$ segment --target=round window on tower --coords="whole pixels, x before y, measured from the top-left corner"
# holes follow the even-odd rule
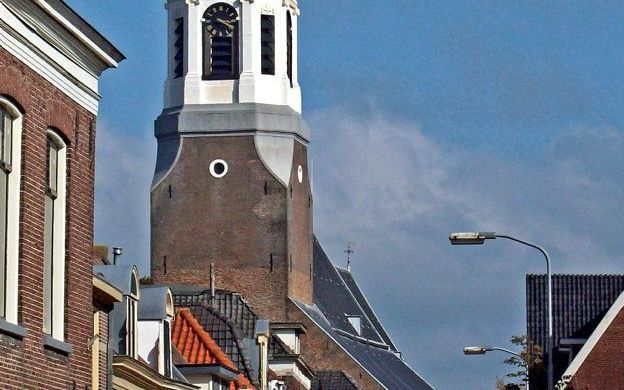
[[[299,165],[298,168],[298,179],[299,183],[302,183],[303,181],[303,169],[301,165]]]
[[[212,161],[210,165],[210,172],[213,177],[217,178],[221,178],[225,176],[228,172],[228,165],[224,160],[220,159],[215,159],[217,160]]]

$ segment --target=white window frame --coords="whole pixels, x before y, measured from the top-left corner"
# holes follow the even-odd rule
[[[137,268],[133,266],[132,271],[130,287],[130,295],[127,296],[126,309],[126,355],[135,359],[138,359],[139,354],[138,341],[138,302],[140,299],[140,282]]]
[[[11,170],[8,180],[7,203],[6,249],[5,290],[5,313],[4,320],[16,325],[18,324],[18,303],[19,259],[19,233],[20,211],[21,167],[21,161],[22,147],[21,149],[23,115],[15,105],[9,100],[0,95],[0,106],[12,116],[12,140]]]
[[[55,339],[61,341],[65,340],[64,324],[65,314],[65,256],[66,234],[66,210],[67,188],[67,146],[56,130],[51,129],[47,129],[47,139],[54,143],[58,148],[57,175],[57,187],[56,198],[54,201],[54,214],[52,225],[53,230],[52,241],[53,248],[52,255],[52,274],[51,289],[52,297],[51,301],[53,310],[50,313],[44,306],[44,333],[50,335]],[[45,323],[51,322],[52,329],[46,329]],[[50,298],[44,296],[44,303]],[[45,318],[49,315],[53,316],[50,320]]]

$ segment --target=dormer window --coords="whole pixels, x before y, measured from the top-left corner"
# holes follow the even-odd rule
[[[228,4],[222,3],[218,3],[209,7],[204,15],[202,27],[204,51],[203,56],[203,79],[208,80],[218,80],[239,79],[238,48],[238,40],[239,28],[238,13],[234,7]]]
[[[289,10],[287,13],[287,74],[290,81],[290,86],[293,87],[293,33],[292,16]]]
[[[350,324],[356,332],[358,336],[361,336],[362,332],[362,317],[360,316],[347,316],[347,318]]]
[[[275,74],[275,17],[272,15],[261,15],[261,58],[262,74],[273,75]]]

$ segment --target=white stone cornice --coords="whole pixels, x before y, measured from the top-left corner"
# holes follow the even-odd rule
[[[300,10],[298,6],[297,0],[282,0],[282,4],[283,6],[291,8],[295,13],[295,14],[299,16],[300,14]]]

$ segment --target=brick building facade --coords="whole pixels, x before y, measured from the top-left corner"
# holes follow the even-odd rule
[[[116,66],[124,57],[98,33],[61,1],[31,1],[1,0],[0,8],[0,108],[9,113],[4,122],[10,124],[15,138],[10,175],[20,171],[18,183],[18,197],[11,198],[11,182],[7,188],[9,213],[16,212],[15,226],[8,220],[5,241],[17,236],[15,258],[8,249],[4,261],[7,268],[5,288],[1,296],[6,299],[6,316],[0,316],[0,373],[3,389],[52,389],[91,388],[91,352],[88,343],[93,331],[91,250],[93,239],[95,132],[98,100],[97,81],[102,71]],[[50,164],[51,149],[56,150],[57,165]],[[55,214],[45,208],[49,196],[51,203]],[[51,168],[58,174],[52,185]],[[50,297],[49,304],[44,304],[44,297]],[[60,143],[52,146],[52,137]]]

